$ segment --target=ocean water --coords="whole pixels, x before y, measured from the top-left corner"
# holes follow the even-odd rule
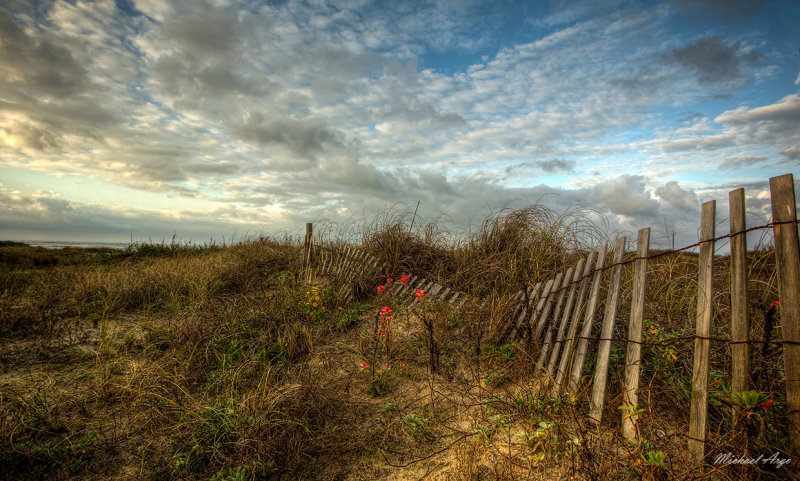
[[[27,240],[18,241],[34,247],[41,247],[49,249],[59,249],[67,247],[88,248],[106,248],[122,250],[126,249],[131,243],[116,243],[94,242],[47,241]]]

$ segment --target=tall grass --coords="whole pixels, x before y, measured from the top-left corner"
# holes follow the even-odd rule
[[[585,421],[585,397],[552,396],[533,366],[538,347],[515,338],[499,344],[500,328],[513,312],[513,294],[554,276],[608,239],[593,212],[576,208],[559,214],[537,204],[523,209],[495,211],[468,233],[452,231],[444,218],[421,220],[409,210],[388,209],[369,222],[315,225],[316,238],[338,243],[357,238],[361,248],[388,265],[392,276],[413,273],[486,301],[465,304],[458,309],[433,302],[426,306],[424,327],[415,310],[397,309],[389,362],[403,360],[409,368],[401,374],[381,377],[381,391],[368,391],[355,366],[369,357],[378,305],[373,292],[378,281],[356,271],[349,280],[332,276],[311,279],[320,294],[319,307],[304,307],[312,292],[301,282],[302,250],[292,239],[257,239],[232,245],[137,244],[125,251],[84,250],[44,251],[0,243],[0,464],[0,477],[58,479],[71,476],[158,479],[345,479],[357,470],[376,479],[408,469],[408,478],[428,476],[412,466],[430,461],[430,473],[447,464],[451,479],[601,479],[680,478],[687,472],[681,460],[691,377],[692,341],[643,348],[641,442],[634,447],[618,437],[625,344],[614,343],[604,425],[593,431]],[[780,351],[775,347],[753,348],[754,388],[776,399],[775,409],[758,414],[761,424],[751,424],[747,443],[733,434],[726,390],[730,383],[729,346],[713,343],[709,451],[760,452],[784,447],[786,433]],[[694,334],[697,255],[683,252],[650,261],[645,316],[645,341]],[[754,340],[778,336],[764,321],[776,296],[774,255],[768,246],[749,253],[750,310]],[[716,259],[713,336],[730,337],[726,257]],[[615,338],[625,338],[630,307],[632,266],[626,264]],[[429,374],[429,342],[440,348],[438,375]],[[341,284],[363,285],[356,303],[347,304]],[[658,450],[667,456],[658,468],[641,461]],[[784,473],[747,472],[755,478],[776,479]],[[740,472],[726,468],[717,471],[723,479],[735,479]],[[587,374],[580,385],[584,393],[592,378]],[[590,353],[585,372],[590,373],[594,363]]]

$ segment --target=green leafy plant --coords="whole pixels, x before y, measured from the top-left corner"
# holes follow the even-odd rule
[[[646,451],[646,463],[650,466],[658,468],[662,467],[665,459],[665,455],[661,450],[656,451],[650,450],[652,451]]]
[[[407,427],[407,433],[413,438],[419,441],[432,441],[434,437],[429,421],[425,418],[412,413],[402,418]]]

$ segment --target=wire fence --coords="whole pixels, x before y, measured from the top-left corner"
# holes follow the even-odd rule
[[[586,375],[591,375],[588,418],[598,424],[602,423],[612,343],[626,345],[622,424],[622,435],[631,440],[638,436],[637,419],[627,413],[637,410],[642,361],[642,346],[667,348],[681,342],[694,342],[689,429],[686,434],[690,464],[702,465],[707,452],[706,447],[711,343],[731,346],[732,391],[741,393],[751,386],[751,345],[781,346],[784,363],[788,430],[790,450],[800,456],[800,261],[794,181],[792,173],[770,179],[773,221],[753,227],[745,228],[744,189],[730,192],[731,232],[714,236],[716,207],[714,200],[703,204],[699,242],[684,247],[649,253],[650,228],[641,229],[638,234],[636,254],[625,260],[625,237],[618,238],[610,250],[607,245],[581,259],[575,266],[565,266],[559,275],[516,293],[514,313],[500,329],[498,342],[513,335],[539,349],[536,365],[544,374],[554,394],[576,393]],[[698,247],[696,329],[693,335],[661,335],[659,339],[643,339],[643,325],[649,261],[680,254]],[[768,308],[772,323],[779,315],[781,340],[770,340],[767,328],[762,339],[752,339],[748,315],[746,234],[751,232],[773,230],[779,301]],[[312,227],[308,223],[304,255],[305,265],[346,276],[358,272],[362,277],[379,276],[387,270],[387,264],[352,247],[314,245]],[[729,263],[731,295],[731,337],[712,335],[714,275],[714,246],[722,240],[731,243]],[[423,278],[411,277],[408,282],[391,286],[397,294],[424,288],[430,297],[446,302],[463,304],[469,296]],[[614,335],[622,326],[617,326],[622,268],[633,265],[630,312],[627,336]],[[586,373],[584,368],[590,347],[589,342],[594,343],[595,364],[593,373]],[[595,322],[601,302],[602,284],[607,288],[602,322]],[[404,301],[411,305],[417,300],[408,295]],[[320,257],[312,263],[315,250]]]

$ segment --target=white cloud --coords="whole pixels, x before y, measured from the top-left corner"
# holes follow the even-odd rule
[[[726,167],[755,164],[762,146],[791,159],[800,141],[792,128],[797,119],[798,96],[790,95],[773,105],[725,111],[711,122],[706,116],[674,129],[663,128],[662,107],[679,109],[719,92],[718,72],[733,72],[737,82],[750,82],[758,55],[749,43],[710,36],[687,40],[669,29],[674,13],[667,7],[625,11],[593,10],[588,2],[558,12],[539,25],[560,26],[539,38],[484,53],[497,45],[499,17],[480,3],[423,2],[412,8],[400,4],[386,12],[375,2],[291,2],[244,9],[232,4],[136,1],[141,16],[122,16],[113,2],[59,2],[47,11],[47,23],[0,11],[3,29],[16,44],[0,53],[0,157],[4,165],[59,174],[84,175],[116,185],[214,203],[220,219],[246,223],[261,219],[258,209],[282,212],[281,223],[368,209],[425,198],[424,208],[462,218],[494,204],[558,193],[560,208],[581,200],[629,222],[648,222],[666,210],[687,211],[694,192],[667,182],[697,163]],[[477,64],[451,70],[425,64],[426,55],[451,53],[484,57]],[[709,52],[727,56],[718,66],[706,65]],[[542,185],[548,177],[561,176],[564,189]],[[628,138],[631,131],[643,131],[646,140]],[[675,163],[664,163],[666,152]]]

